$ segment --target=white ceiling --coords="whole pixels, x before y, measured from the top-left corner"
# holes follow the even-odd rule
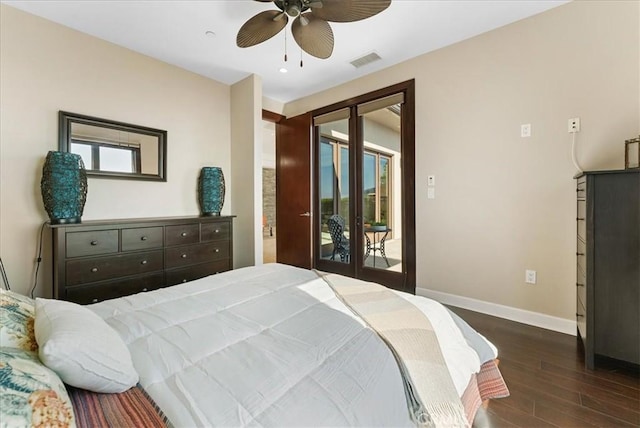
[[[343,83],[425,53],[460,41],[566,3],[568,0],[441,0],[394,0],[388,9],[369,19],[351,23],[331,23],[335,37],[335,48],[332,56],[325,61],[303,54],[304,68],[299,67],[300,51],[290,34],[290,23],[287,28],[289,61],[284,63],[284,32],[257,46],[243,49],[236,47],[235,38],[238,30],[246,20],[262,10],[275,9],[275,5],[251,0],[209,1],[142,0],[116,1],[94,0],[1,0],[6,4],[224,83],[232,84],[254,73],[262,77],[264,96],[284,103]],[[374,51],[383,59],[356,70],[349,62]],[[286,75],[278,71],[282,67],[289,69]],[[215,36],[205,36],[206,31],[213,31]]]

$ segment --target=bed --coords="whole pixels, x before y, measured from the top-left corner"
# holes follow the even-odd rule
[[[126,346],[139,379],[137,387],[170,426],[405,426],[430,425],[415,418],[408,407],[406,375],[395,351],[380,333],[373,330],[368,318],[361,316],[338,295],[329,281],[317,272],[279,264],[265,265],[240,269],[167,288],[106,301],[85,307],[107,323]],[[394,295],[427,316],[435,334],[446,366],[445,371],[455,393],[455,404],[464,407],[465,425],[470,425],[482,400],[509,395],[496,365],[497,349],[438,302],[393,290]],[[68,387],[77,412],[82,412],[83,400],[96,399],[82,390]],[[83,416],[75,418],[79,426],[87,423]]]

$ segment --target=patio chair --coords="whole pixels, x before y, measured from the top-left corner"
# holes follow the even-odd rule
[[[331,260],[335,260],[335,254],[338,253],[340,257],[341,262],[349,262],[350,252],[350,248],[349,239],[344,235],[345,229],[345,220],[342,216],[335,214],[328,219],[327,223],[329,231],[333,244],[333,250]]]

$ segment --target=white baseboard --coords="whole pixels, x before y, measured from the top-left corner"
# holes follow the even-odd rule
[[[474,311],[530,325],[563,333],[576,336],[576,323],[575,321],[535,312],[502,305],[466,297],[451,294],[423,288],[416,288],[416,294],[422,296],[432,299],[444,304]]]

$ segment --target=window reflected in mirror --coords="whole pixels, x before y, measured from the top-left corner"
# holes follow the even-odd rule
[[[80,155],[84,163],[88,175],[116,178],[122,178],[166,181],[166,131],[133,125],[64,112],[60,112],[60,151],[67,151]]]

